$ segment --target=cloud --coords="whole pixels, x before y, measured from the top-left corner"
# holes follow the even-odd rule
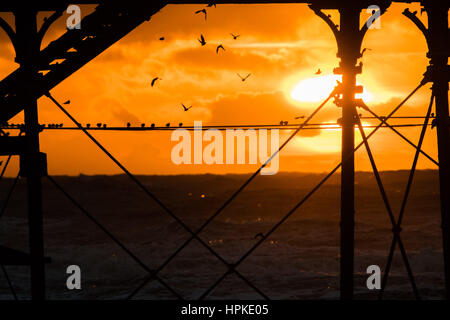
[[[199,9],[199,5],[168,5],[152,17],[149,23],[145,23],[125,39],[130,42],[150,40],[155,41],[160,35],[164,35],[168,41],[183,38],[196,38],[201,32],[213,37],[219,36],[223,38],[231,37],[229,33],[241,34],[243,38],[249,36],[271,41],[273,40],[282,41],[298,39],[298,28],[302,23],[306,23],[315,16],[310,9],[304,4],[264,5],[231,5],[218,5],[216,9],[208,9],[208,21],[204,20],[202,16],[193,14]],[[291,12],[296,12],[295,16]]]
[[[53,96],[73,101],[68,108],[80,122],[119,124],[146,122],[160,125],[168,122],[189,124],[201,119],[204,124],[276,124],[282,121],[297,122],[296,116],[309,115],[319,104],[294,102],[289,96],[289,90],[302,80],[311,77],[318,67],[328,75],[338,64],[335,40],[327,25],[304,4],[281,4],[277,5],[222,5],[208,9],[208,21],[194,14],[200,5],[168,5],[155,15],[52,90]],[[369,30],[362,46],[372,48],[363,57],[363,73],[357,77],[375,97],[370,107],[380,115],[387,115],[419,82],[428,62],[426,43],[415,26],[400,14],[404,7],[394,3],[383,17],[381,30]],[[127,133],[96,132],[118,157],[126,159],[141,173],[233,172],[247,170],[249,167],[176,167],[170,163],[170,137],[168,133],[135,134]],[[302,157],[288,156],[282,160],[282,170],[299,170],[320,171],[329,167],[324,163],[336,158],[335,148],[339,145],[339,132],[304,130],[301,142],[294,140],[283,153]],[[68,145],[70,133],[44,133],[42,145],[59,173],[112,173],[116,171],[99,160],[95,163],[84,160],[89,151],[74,133],[69,155],[61,145]],[[381,158],[387,167],[401,168],[410,158],[410,149],[406,146],[407,155],[402,152],[403,141],[390,138],[388,129],[374,136],[374,149],[378,146]],[[5,76],[17,68],[17,64],[13,62],[14,52],[4,33],[0,32],[0,73]],[[399,111],[398,115],[424,115],[430,91],[422,90]],[[45,99],[40,99],[40,122],[45,123],[68,121]],[[329,102],[311,122],[334,122],[341,117],[342,110]],[[44,46],[65,32],[65,14],[49,31],[44,40]],[[252,76],[244,83],[236,76],[237,71],[242,74],[251,72]],[[208,42],[207,46],[201,48],[197,40],[200,34],[204,34]],[[228,49],[217,56],[215,49],[220,42]],[[157,76],[163,78],[154,88],[149,85],[152,78]],[[188,112],[182,112],[181,103],[195,106]],[[94,6],[82,6],[84,16],[93,10]],[[230,33],[241,34],[239,40],[233,40]],[[287,137],[288,132],[284,130],[280,135],[281,141]],[[153,158],[154,150],[159,150],[159,157]],[[436,147],[431,140],[430,149]],[[166,41],[158,40],[163,35]],[[37,19],[42,23],[42,15]],[[322,153],[313,150],[320,148]]]
[[[122,107],[118,106],[114,108],[111,111],[114,118],[121,122],[122,126],[129,122],[134,124],[138,124],[140,122],[139,121],[138,117],[133,114],[126,109]]]

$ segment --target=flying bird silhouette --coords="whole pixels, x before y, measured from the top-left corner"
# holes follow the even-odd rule
[[[218,54],[220,49],[224,50],[222,51],[226,51],[226,49],[222,46],[224,45],[219,45],[216,49],[216,53]]]
[[[158,80],[163,80],[158,77],[156,77],[152,80],[151,85],[153,87],[155,85]]]
[[[234,40],[236,40],[241,36],[239,35],[235,35],[232,33],[230,33]]]
[[[316,75],[320,75],[322,73],[321,69],[318,69],[315,74]]]
[[[206,9],[201,9],[203,10],[199,10],[194,13],[197,14],[203,13],[206,21],[207,19],[207,13]]]
[[[370,51],[372,49],[368,48],[364,48],[361,53],[361,58],[368,49]]]
[[[298,116],[294,118],[298,120],[299,119],[304,119],[305,118],[304,114],[303,116]]]
[[[198,40],[202,46],[205,46],[206,45],[206,41],[203,35],[201,33],[200,39],[198,39]]]
[[[249,73],[246,77],[242,77],[238,72],[237,74],[242,81],[243,82],[245,82],[251,75],[251,73]]]
[[[192,108],[192,106],[188,107],[186,107],[183,103],[182,106],[185,112]]]
[[[70,100],[68,100],[62,104],[67,105],[71,103]]]
[[[160,37],[159,39],[160,41],[164,41],[165,39],[165,37]]]
[[[214,2],[210,2],[212,3],[208,3],[206,7],[213,7],[213,5],[216,9],[216,3]]]

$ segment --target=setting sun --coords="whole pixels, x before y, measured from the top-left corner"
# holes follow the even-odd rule
[[[291,97],[295,100],[301,102],[320,102],[326,99],[335,87],[337,85],[337,81],[341,81],[341,76],[337,75],[325,75],[306,79],[300,82],[295,86],[291,92]],[[365,102],[370,102],[373,96],[364,87],[364,92],[358,97],[362,98]]]

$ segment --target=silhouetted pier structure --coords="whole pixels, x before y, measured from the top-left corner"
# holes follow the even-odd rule
[[[412,3],[416,1],[360,0],[356,1],[322,0],[296,1],[176,1],[91,1],[87,0],[71,1],[49,1],[43,0],[38,3],[24,3],[20,1],[3,1],[0,5],[0,12],[12,12],[15,17],[15,28],[0,18],[0,25],[9,37],[16,51],[16,60],[20,67],[0,82],[0,123],[5,124],[23,110],[25,125],[19,136],[8,136],[2,130],[0,155],[20,156],[20,177],[26,178],[28,187],[28,209],[30,250],[28,254],[0,246],[0,265],[31,265],[31,294],[33,299],[40,300],[45,299],[45,266],[43,228],[41,178],[47,177],[96,224],[149,273],[148,278],[129,297],[134,295],[151,280],[157,280],[179,298],[178,294],[158,277],[157,273],[193,239],[197,240],[228,267],[228,272],[218,279],[200,298],[205,298],[229,273],[235,273],[264,298],[269,298],[237,271],[236,267],[250,255],[259,245],[320,188],[331,175],[341,168],[341,242],[340,285],[341,299],[353,299],[354,262],[355,168],[354,152],[362,146],[366,148],[384,201],[392,223],[393,238],[380,297],[383,293],[396,246],[398,243],[416,298],[420,298],[401,238],[401,224],[405,207],[421,148],[432,105],[435,101],[438,144],[443,246],[445,273],[445,284],[448,300],[450,296],[450,150],[448,91],[450,76],[448,61],[450,42],[448,23],[449,1],[419,0],[428,16],[428,28],[410,11],[403,12],[424,34],[428,44],[430,64],[421,83],[389,116],[381,118],[354,96],[363,89],[356,85],[356,76],[362,72],[361,57],[361,45],[368,28],[367,24],[360,30],[360,11],[377,4],[382,14],[394,2]],[[291,137],[282,147],[299,131],[305,128],[317,111],[333,96],[337,105],[342,108],[342,162],[303,199],[269,232],[261,237],[257,244],[240,259],[232,263],[226,261],[197,236],[253,179],[259,170],[196,231],[190,229],[143,185],[80,124],[64,108],[49,92],[61,82],[151,17],[168,4],[207,4],[212,2],[219,4],[306,3],[322,19],[328,24],[336,38],[340,63],[334,73],[342,75],[342,82],[321,106],[297,128]],[[158,269],[150,268],[144,264],[52,179],[47,174],[46,155],[40,152],[39,138],[40,129],[37,102],[42,96],[47,96],[72,120],[76,128],[83,131],[100,148],[151,198],[155,201],[192,236]],[[431,101],[423,126],[421,138],[416,147],[416,155],[399,218],[394,217],[367,140],[382,126],[389,126],[387,121],[417,90],[429,82],[433,83]],[[45,48],[41,49],[41,41],[49,26],[63,14],[69,4],[97,4],[96,10],[82,19],[81,29],[68,30],[59,38],[53,41]],[[357,111],[357,106],[364,109],[380,120],[380,124],[366,138]],[[38,31],[36,16],[39,11],[53,11]],[[323,13],[323,9],[337,9],[340,14],[340,20],[337,24]],[[355,147],[354,129],[356,124],[363,135],[363,142]]]

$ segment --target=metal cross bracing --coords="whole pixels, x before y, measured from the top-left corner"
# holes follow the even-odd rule
[[[357,65],[363,38],[367,30],[367,23],[361,30],[359,26],[359,13],[373,1],[360,1],[347,4],[331,0],[304,1],[310,4],[311,9],[329,25],[337,39],[340,66],[335,71],[343,76],[343,80],[323,103],[301,124],[296,128],[275,154],[262,166],[197,230],[193,231],[158,199],[96,139],[48,93],[52,88],[169,3],[199,3],[199,1],[162,1],[155,3],[139,5],[132,1],[123,5],[115,1],[79,1],[79,3],[99,3],[97,9],[83,20],[84,26],[81,31],[70,31],[41,51],[39,47],[43,34],[52,22],[59,17],[66,3],[62,2],[44,1],[22,13],[14,4],[0,5],[0,11],[13,11],[16,16],[16,29],[15,33],[2,19],[0,25],[6,31],[14,45],[21,67],[0,83],[0,121],[4,124],[21,110],[25,110],[24,137],[10,137],[1,129],[2,147],[1,154],[20,155],[21,165],[20,175],[28,180],[30,232],[30,256],[24,255],[31,265],[32,299],[45,299],[45,282],[42,228],[42,215],[40,207],[40,177],[45,176],[94,223],[150,274],[128,297],[133,298],[149,281],[157,280],[177,298],[183,298],[158,276],[159,272],[193,240],[197,240],[229,269],[198,298],[205,299],[222,280],[232,273],[236,274],[263,298],[269,298],[236,269],[239,265],[292,215],[338,170],[342,169],[341,180],[341,299],[353,299],[354,217],[354,153],[364,145],[393,228],[393,239],[386,266],[380,298],[385,290],[394,251],[398,244],[416,299],[420,297],[400,234],[405,208],[419,155],[423,154],[439,167],[441,186],[441,201],[444,257],[447,295],[450,291],[449,222],[450,138],[448,131],[448,89],[449,71],[447,63],[449,51],[448,41],[448,4],[435,1],[421,1],[429,18],[428,29],[406,11],[406,13],[426,36],[429,47],[430,66],[421,83],[387,117],[380,117],[360,100],[354,98],[361,88],[356,85],[356,75],[362,72],[362,65]],[[192,236],[181,246],[158,268],[153,269],[146,265],[52,178],[47,175],[45,157],[39,150],[39,133],[42,129],[37,118],[36,99],[45,94],[75,123],[76,129],[81,130],[127,174],[140,188]],[[307,129],[311,120],[333,96],[337,106],[343,109],[342,128],[343,146],[341,162],[328,174],[250,249],[239,259],[232,263],[225,260],[201,239],[199,235],[246,187],[271,160],[301,130]],[[415,156],[399,216],[395,218],[377,168],[368,141],[379,129],[388,127],[415,148]],[[433,82],[432,95],[424,121],[420,138],[417,145],[405,137],[387,122],[422,87],[429,82]],[[438,135],[439,163],[422,151],[422,145],[434,100],[436,104],[436,120]],[[357,111],[358,107],[381,122],[366,136]],[[56,11],[39,31],[36,27],[36,13],[43,9]],[[340,13],[340,28],[327,16],[322,13],[322,9],[337,9]],[[219,3],[300,3],[303,1],[215,1]],[[354,129],[356,125],[364,141],[354,147]],[[389,6],[391,1],[376,1],[383,13]],[[14,252],[13,256],[17,259],[22,253]],[[11,187],[10,195],[19,176]],[[14,295],[13,286],[7,278]],[[1,265],[7,264],[0,258]]]
[[[2,107],[0,113],[0,123],[7,121],[23,110],[23,102],[19,91],[21,87],[35,87],[30,94],[31,98],[38,99],[61,82],[138,26],[160,10],[165,5],[160,1],[152,1],[152,6],[143,10],[138,6],[121,7],[121,6],[103,4],[98,6],[94,12],[84,18],[81,22],[83,28],[69,30],[57,40],[53,41],[44,49],[39,52],[36,61],[36,75],[34,80],[24,76],[23,68],[19,68],[0,82],[0,103]],[[62,6],[49,18],[37,34],[41,40],[51,23],[61,16],[67,6]],[[18,41],[18,37],[11,28],[5,27],[13,44]],[[16,62],[21,63],[22,57],[17,53]],[[1,19],[2,25],[7,26],[6,22]]]

